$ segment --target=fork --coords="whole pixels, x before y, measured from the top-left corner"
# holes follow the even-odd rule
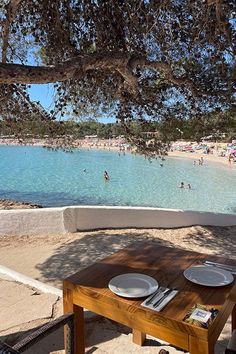
[[[164,293],[163,294],[163,295],[157,302],[153,304],[154,309],[155,308],[160,305],[171,292],[175,290],[176,289],[166,289]]]
[[[151,297],[151,298],[146,301],[145,304],[145,305],[149,305],[153,302],[154,298],[158,295],[166,288],[163,287],[159,287],[161,288],[157,289],[156,293],[155,291],[154,293]]]

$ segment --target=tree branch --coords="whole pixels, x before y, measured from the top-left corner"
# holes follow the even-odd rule
[[[106,53],[95,53],[88,55],[81,55],[57,65],[53,66],[31,66],[16,64],[8,64],[4,63],[0,64],[0,84],[42,84],[66,81],[70,79],[78,79],[85,75],[86,71],[94,70],[115,72],[122,76],[127,91],[134,95],[138,95],[138,85],[137,78],[133,70],[138,67],[145,68],[151,68],[155,70],[161,71],[165,74],[165,79],[178,86],[185,85],[194,93],[198,93],[192,81],[186,78],[175,78],[170,65],[162,62],[149,61],[145,58],[131,58],[127,55],[123,53],[118,53],[108,52]]]
[[[7,8],[7,14],[5,22],[3,25],[2,40],[3,40],[2,53],[2,63],[5,63],[7,58],[7,51],[9,38],[10,30],[11,23],[12,23],[15,17],[18,6],[22,0],[10,0],[10,1]]]
[[[134,69],[138,67],[145,68],[155,69],[164,73],[165,77],[165,79],[174,84],[178,86],[182,85],[186,85],[195,95],[199,95],[199,93],[196,88],[193,82],[190,80],[186,78],[177,78],[173,76],[172,70],[170,65],[166,63],[153,61],[148,61],[147,59],[143,58],[135,58],[130,60],[129,65],[130,65],[132,69]]]
[[[76,79],[82,75],[84,75],[86,71],[93,70],[108,70],[113,71],[120,70],[122,73],[122,68],[126,68],[129,58],[123,54],[106,53],[101,55],[102,54],[81,55],[57,65],[53,66],[32,66],[16,64],[8,64],[4,63],[0,64],[0,83],[10,84],[14,83],[25,84],[41,84],[65,81],[69,79]]]

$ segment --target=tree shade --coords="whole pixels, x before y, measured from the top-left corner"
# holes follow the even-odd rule
[[[20,119],[35,119],[47,121],[70,114],[74,117],[80,117],[110,113],[114,114],[132,140],[142,148],[146,146],[144,139],[135,136],[130,127],[134,120],[141,125],[153,120],[162,121],[172,116],[179,120],[194,118],[198,115],[207,112],[231,109],[235,102],[236,0],[168,0],[164,1],[152,0],[28,0],[2,0],[0,6],[0,50],[0,116],[5,120]],[[37,103],[31,102],[28,92],[29,85],[53,83],[55,90],[55,106],[49,113]]]

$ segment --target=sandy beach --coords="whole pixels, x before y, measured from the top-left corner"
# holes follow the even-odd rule
[[[194,161],[195,159],[196,163],[197,164],[198,164],[198,160],[202,157],[205,164],[209,162],[212,162],[225,165],[226,166],[228,166],[228,168],[232,168],[236,169],[236,163],[229,163],[228,158],[226,157],[217,156],[216,152],[208,155],[201,152],[202,151],[189,152],[185,152],[174,150],[176,151],[169,151],[168,154],[169,157],[178,158],[190,159]]]
[[[124,152],[124,153],[128,152],[130,153],[135,152],[135,148],[131,147],[127,143],[124,138],[118,139],[78,139],[73,141],[72,148],[87,149],[98,149],[111,151]],[[212,148],[210,154],[204,154],[202,149],[200,150],[194,150],[194,152],[190,152],[180,151],[176,149],[168,151],[168,156],[175,158],[184,158],[194,160],[198,163],[198,160],[202,157],[205,163],[209,162],[213,162],[222,164],[226,165],[230,168],[236,168],[236,163],[229,163],[228,156],[219,156],[218,152],[218,148]],[[16,139],[4,139],[0,138],[0,146],[14,146],[12,145],[21,146],[38,146],[45,147],[51,149],[57,149],[58,147],[55,142],[51,139],[26,139],[23,143]],[[219,147],[226,147],[227,143],[222,143]],[[61,142],[62,143],[63,141],[57,138],[57,144]],[[212,143],[207,143],[208,147],[212,146]],[[179,143],[183,145],[183,141],[179,142]],[[174,144],[178,145],[178,141]]]
[[[105,230],[52,235],[43,235],[33,236],[33,235],[5,237],[0,236],[0,254],[1,264],[15,270],[34,278],[61,288],[61,280],[65,277],[84,267],[88,266],[96,260],[104,257],[122,248],[131,243],[143,240],[152,240],[166,246],[182,248],[210,254],[214,254],[236,259],[236,255],[234,251],[236,244],[236,226],[228,227],[211,227],[193,226],[193,227],[170,229],[139,229]]]

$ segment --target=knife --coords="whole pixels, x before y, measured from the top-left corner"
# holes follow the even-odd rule
[[[222,269],[227,270],[233,273],[235,273],[236,272],[236,268],[235,266],[225,265],[227,264],[222,264],[214,262],[209,261],[205,261],[204,264],[208,266],[214,266]]]
[[[161,290],[165,288],[161,287],[159,289],[158,288],[156,292],[153,292],[155,293],[151,296],[152,297],[148,299],[145,303],[145,305],[150,305],[155,297],[163,291]]]
[[[162,296],[157,302],[153,304],[154,309],[155,308],[159,305],[160,305],[163,300],[174,290],[172,289],[166,289],[162,294]]]

